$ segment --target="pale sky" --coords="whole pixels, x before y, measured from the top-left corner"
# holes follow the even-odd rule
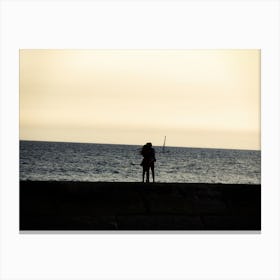
[[[260,150],[260,50],[255,50],[55,50],[20,50],[20,140],[34,140],[144,145],[147,141],[161,146],[166,135],[166,146],[200,147],[244,149]]]

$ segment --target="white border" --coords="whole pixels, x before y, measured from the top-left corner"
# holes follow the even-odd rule
[[[1,2],[1,177],[1,260],[0,279],[208,279],[279,279],[279,157],[279,1],[273,0],[182,1],[76,1],[46,1],[7,0]],[[262,50],[262,234],[257,234],[138,234],[19,234],[18,226],[18,48],[72,48],[103,49],[165,49],[246,48]]]

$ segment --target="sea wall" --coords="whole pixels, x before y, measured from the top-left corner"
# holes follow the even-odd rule
[[[76,182],[20,181],[20,230],[255,230],[261,230],[261,185],[193,184],[183,183],[150,183],[106,182]]]

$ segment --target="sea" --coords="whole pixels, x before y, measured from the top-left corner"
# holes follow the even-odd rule
[[[56,142],[30,141],[20,141],[20,180],[57,181],[124,182],[137,182],[142,180],[142,168],[140,164],[142,160],[142,156],[140,155],[141,145],[126,145]],[[165,147],[165,151],[160,147],[155,146],[156,155],[155,172],[155,178],[156,182],[210,183],[239,184],[261,184],[261,152],[253,150],[216,149],[202,148],[172,147]]]

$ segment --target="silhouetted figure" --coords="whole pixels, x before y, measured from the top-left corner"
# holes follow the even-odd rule
[[[155,155],[155,151],[152,147],[152,143],[146,143],[142,148],[141,152],[140,152],[143,157],[143,159],[141,163],[141,165],[143,168],[142,180],[144,183],[145,179],[145,173],[146,175],[146,182],[149,182],[149,171],[151,168],[152,174],[153,182],[155,182],[154,169],[154,163],[156,160]]]

